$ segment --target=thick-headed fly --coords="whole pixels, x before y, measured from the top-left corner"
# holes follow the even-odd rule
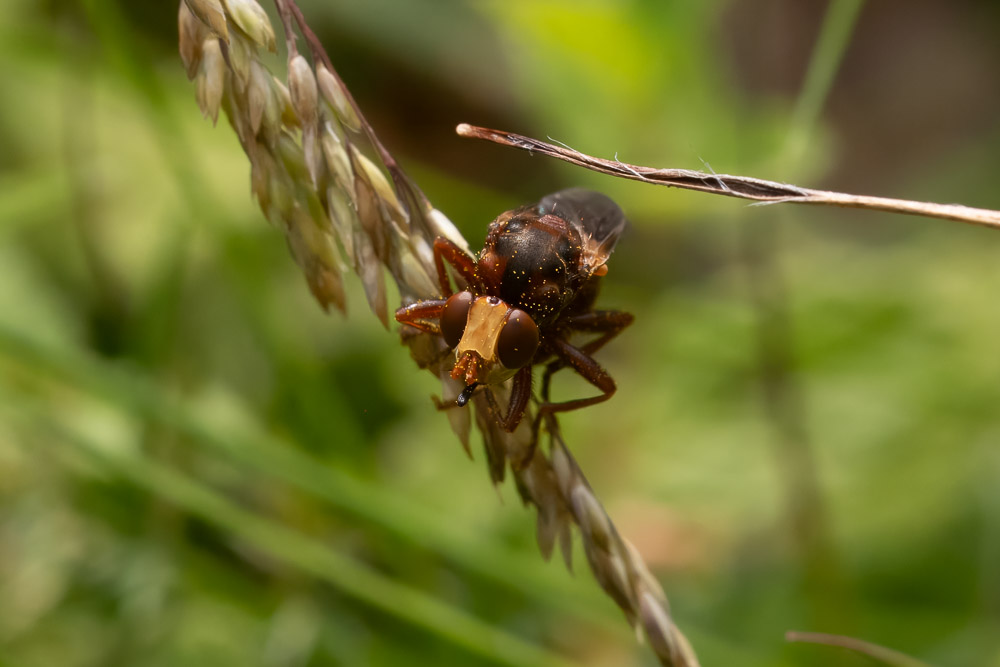
[[[466,384],[456,403],[464,407],[478,387],[484,390],[500,426],[509,433],[519,425],[531,395],[533,365],[546,363],[538,415],[586,407],[609,399],[617,389],[614,380],[591,356],[634,320],[629,312],[593,310],[601,276],[607,273],[606,263],[627,222],[622,211],[613,201],[600,193],[571,188],[548,196],[537,203],[501,214],[490,224],[485,244],[476,261],[454,243],[439,236],[434,243],[434,259],[443,298],[418,302],[397,310],[396,321],[442,336],[456,355],[451,377]],[[595,396],[551,403],[548,395],[550,376],[562,367],[570,367],[603,393]],[[504,415],[490,387],[513,377],[510,402]],[[598,334],[580,347],[569,342],[570,336],[578,332]],[[458,277],[459,291],[452,290],[445,264],[450,263]]]

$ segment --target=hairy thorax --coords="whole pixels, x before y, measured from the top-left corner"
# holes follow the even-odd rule
[[[486,244],[479,261],[479,269],[488,293],[497,296],[510,305],[527,311],[540,325],[552,321],[572,301],[578,287],[578,269],[581,258],[581,241],[579,233],[563,220],[553,215],[531,216],[529,211],[519,210],[500,218],[491,224]]]

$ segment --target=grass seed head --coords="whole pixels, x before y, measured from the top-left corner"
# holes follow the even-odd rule
[[[343,143],[332,123],[328,122],[324,127],[320,139],[328,170],[333,174],[337,187],[347,193],[353,195],[354,189],[354,178],[350,163],[350,160]]]
[[[289,230],[288,238],[293,255],[306,274],[307,282],[313,295],[325,310],[332,304],[344,313],[346,306],[346,300],[335,248],[329,235],[317,225],[309,212],[296,205],[287,219]]]
[[[225,13],[220,0],[183,0],[184,3],[195,17],[196,17],[216,35],[225,41],[229,40],[229,33]]]
[[[238,33],[234,33],[229,42],[228,57],[234,77],[234,85],[235,91],[241,94],[245,93],[250,77],[250,63],[257,59],[255,48],[247,38]]]
[[[259,61],[253,60],[250,64],[250,77],[247,92],[247,110],[251,127],[255,135],[259,134],[266,110],[269,104],[276,111],[277,105],[272,99],[271,75]],[[271,125],[275,124],[276,118],[270,118]]]
[[[202,44],[209,35],[209,28],[191,12],[186,3],[182,2],[179,6],[178,19],[179,51],[189,80],[193,80],[197,74],[202,56]]]
[[[271,181],[275,166],[270,153],[265,147],[258,146],[254,153],[254,157],[251,161],[251,191],[258,201],[261,209],[265,216],[270,218],[269,212],[271,205]]]
[[[345,192],[342,188],[332,185],[327,188],[327,210],[329,217],[337,236],[341,242],[352,268],[357,269],[357,264],[355,255],[353,239],[355,222],[355,216]]]
[[[436,209],[432,209],[427,217],[431,228],[430,232],[432,238],[439,236],[443,237],[455,243],[469,255],[474,256],[474,254],[469,246],[467,241],[457,227],[452,223],[448,217]],[[427,263],[432,266],[432,261]]]
[[[400,254],[399,269],[400,273],[399,280],[401,290],[410,296],[418,294],[433,294],[439,289],[428,272],[427,267],[407,245],[401,249]],[[462,410],[452,410],[449,412],[466,412]]]
[[[388,327],[388,307],[384,271],[372,243],[365,233],[355,235],[354,243],[357,254],[359,273],[369,306],[387,329]]]
[[[385,270],[391,273],[404,300],[440,297],[431,244],[440,235],[474,255],[458,229],[393,165],[334,72],[320,63],[315,72],[304,57],[293,53],[288,63],[288,84],[272,75],[260,59],[259,46],[274,50],[274,32],[265,14],[254,0],[184,0],[178,16],[181,56],[188,74],[196,79],[198,105],[215,122],[222,107],[251,163],[251,189],[266,217],[283,231],[294,258],[305,275],[310,290],[323,309],[347,307],[342,278],[346,266],[336,242],[345,249],[348,264],[359,274],[368,304],[387,329],[389,321]],[[510,461],[520,463],[511,470],[520,497],[538,510],[537,539],[542,554],[549,559],[557,543],[569,568],[571,564],[572,524],[579,526],[585,554],[598,582],[636,628],[644,630],[661,663],[673,667],[696,667],[698,662],[682,634],[673,626],[662,590],[637,553],[618,533],[555,429],[548,428],[552,444],[548,457],[539,446],[525,462],[532,438],[530,411],[512,434],[501,431],[486,397],[476,394],[471,410],[447,410],[448,419],[466,451],[473,418],[483,436],[490,476],[495,485],[503,481]],[[403,338],[417,363],[441,378],[443,398],[452,402],[460,389],[452,379],[441,337],[403,330]],[[498,387],[496,400],[504,406],[509,399],[509,388]]]
[[[334,110],[338,119],[346,128],[356,133],[361,131],[361,121],[341,85],[334,75],[321,63],[317,68],[316,73],[320,90],[324,98]]]
[[[288,73],[289,91],[292,105],[303,128],[315,127],[318,122],[318,96],[316,79],[310,66],[302,55],[296,54],[288,61]]]
[[[202,56],[196,78],[197,90],[196,94],[198,103],[204,116],[212,119],[214,125],[217,121],[219,109],[222,101],[226,76],[226,66],[218,39],[214,37],[210,37],[202,43]]]
[[[235,25],[257,45],[265,48],[272,52],[276,52],[276,43],[274,30],[266,13],[255,0],[224,0],[226,10]]]
[[[301,127],[301,124],[293,108],[289,91],[286,85],[280,79],[272,76],[273,89],[278,98],[277,100],[281,115],[282,124],[289,129],[293,130]]]
[[[356,159],[355,163],[363,173],[362,177],[370,184],[382,207],[386,208],[389,215],[388,219],[400,225],[400,230],[406,233],[407,222],[407,215],[383,171],[371,160],[355,149],[352,153]]]
[[[279,138],[277,149],[277,156],[293,182],[300,183],[306,182],[309,177],[305,162],[303,148],[289,132],[284,131]]]

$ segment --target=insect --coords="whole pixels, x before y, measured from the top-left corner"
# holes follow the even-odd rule
[[[435,240],[433,255],[443,298],[421,301],[400,308],[395,315],[397,321],[443,337],[456,358],[451,377],[466,384],[455,402],[463,408],[478,388],[484,390],[499,425],[508,433],[516,430],[531,397],[533,366],[545,363],[538,416],[586,407],[609,399],[617,391],[614,379],[590,356],[632,323],[633,315],[622,311],[593,310],[601,276],[607,273],[606,262],[627,223],[623,212],[610,198],[598,193],[576,188],[553,193],[535,204],[502,213],[490,224],[482,252],[474,259],[453,242],[440,237]],[[602,393],[594,396],[558,402],[548,400],[551,375],[565,366],[573,369]],[[513,377],[508,408],[503,411],[491,388]],[[570,342],[570,336],[578,332],[598,334],[580,347]],[[460,288],[452,291],[445,262],[454,268]]]

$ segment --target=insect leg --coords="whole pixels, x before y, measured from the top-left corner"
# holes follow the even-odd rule
[[[602,335],[579,348],[585,355],[592,355],[620,333],[634,321],[634,315],[623,311],[592,311],[564,318],[563,324],[568,330],[601,333]],[[541,397],[544,402],[549,402],[549,388],[552,375],[569,363],[560,354],[558,358],[547,365],[543,376]]]
[[[521,469],[529,464],[534,455],[543,418],[551,431],[555,426],[552,413],[574,410],[602,402],[610,398],[616,392],[616,384],[609,374],[585,351],[589,348],[599,348],[633,321],[631,314],[614,311],[605,311],[609,314],[622,317],[604,318],[594,318],[593,327],[610,327],[606,334],[580,349],[563,340],[556,338],[549,342],[551,350],[558,358],[547,365],[542,377],[541,400],[537,415],[532,424],[532,438],[528,448],[521,460],[513,463],[514,469]],[[551,376],[565,366],[569,366],[585,379],[603,392],[598,396],[556,403],[552,403],[549,396]],[[605,313],[600,311],[594,315],[602,315]],[[591,320],[585,319],[584,324]]]
[[[550,364],[543,379],[543,402],[539,407],[539,414],[547,414],[575,410],[608,400],[615,392],[617,388],[613,378],[591,357],[583,350],[561,339],[556,338],[549,341],[550,348],[560,359]],[[552,374],[562,366],[569,366],[586,380],[604,393],[596,396],[555,403],[548,401],[548,380]]]
[[[438,276],[439,284],[442,290],[442,295],[446,297],[454,293],[451,287],[444,261],[451,264],[468,285],[478,285],[475,260],[467,255],[457,244],[443,237],[439,237],[434,240],[433,253],[434,261]]]
[[[491,390],[487,390],[486,395],[499,425],[505,431],[509,433],[514,431],[523,417],[531,395],[532,370],[530,364],[519,370],[514,377],[507,414],[503,416],[499,403]]]
[[[398,309],[395,314],[395,318],[398,322],[412,326],[422,331],[434,334],[441,334],[439,321],[446,302],[442,299],[416,302]]]
[[[604,310],[588,312],[564,318],[564,323],[570,330],[600,333],[603,334],[580,348],[584,352],[589,355],[594,353],[619,334],[634,321],[634,316],[630,313],[619,311]]]

